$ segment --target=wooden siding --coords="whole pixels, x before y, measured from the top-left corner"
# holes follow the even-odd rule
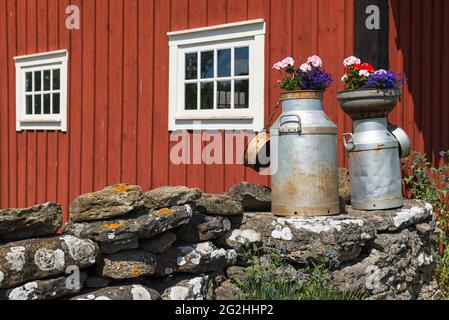
[[[351,122],[340,110],[335,95],[341,88],[342,59],[353,52],[353,0],[54,0],[0,0],[0,208],[23,207],[46,201],[60,201],[66,214],[68,205],[77,195],[120,182],[137,183],[145,190],[163,185],[186,185],[199,187],[209,192],[221,192],[243,179],[269,185],[269,179],[239,165],[174,165],[169,162],[170,141],[167,128],[168,106],[168,48],[166,32],[264,17],[267,24],[265,56],[265,119],[270,115],[278,97],[277,81],[281,76],[271,68],[272,63],[288,55],[301,61],[315,53],[322,57],[328,70],[334,75],[335,84],[325,95],[325,110],[339,128],[340,166],[348,161],[341,142],[341,133],[351,130]],[[399,108],[394,112],[392,120],[405,128],[414,137],[414,147],[419,150],[435,151],[449,147],[448,106],[448,66],[442,59],[449,54],[448,43],[443,41],[443,35],[448,33],[448,22],[443,19],[443,13],[449,14],[448,1],[392,1],[390,46],[392,67],[407,74],[409,82]],[[16,133],[15,128],[15,77],[13,56],[67,48],[69,56],[68,132],[31,131]],[[65,9],[70,3],[81,7],[81,30],[66,30],[65,25]]]

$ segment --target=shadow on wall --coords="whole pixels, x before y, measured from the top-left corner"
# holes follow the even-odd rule
[[[449,42],[447,36],[449,32],[449,20],[444,17],[449,16],[449,1],[441,0],[416,0],[412,1],[396,0],[390,0],[390,68],[404,73],[408,81],[404,89],[404,94],[398,107],[392,114],[391,121],[400,125],[407,131],[413,141],[413,149],[422,152],[426,152],[434,162],[438,160],[440,151],[449,149],[449,77],[449,65],[444,58],[449,56]]]

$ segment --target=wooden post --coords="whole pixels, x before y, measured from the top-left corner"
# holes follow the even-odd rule
[[[354,51],[355,55],[365,62],[372,64],[377,69],[388,69],[389,65],[388,55],[389,37],[389,7],[388,0],[356,0],[354,12]]]

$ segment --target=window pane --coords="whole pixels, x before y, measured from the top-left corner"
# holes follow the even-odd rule
[[[212,78],[214,75],[214,52],[212,51],[208,51],[206,52],[202,52],[201,55],[201,78]]]
[[[26,98],[26,113],[27,115],[31,115],[32,113],[33,105],[32,107],[33,101],[32,103],[33,99],[32,95],[27,95]]]
[[[59,114],[60,112],[60,94],[58,93],[53,93],[53,114]]]
[[[240,48],[235,48],[235,74],[236,76],[240,76],[249,75],[249,48],[247,47],[244,47]]]
[[[218,82],[217,83],[217,108],[220,109],[230,109],[231,107],[231,81],[220,81]]]
[[[31,92],[32,90],[32,72],[26,72],[26,92]]]
[[[192,79],[197,79],[197,66],[198,62],[197,57],[198,53],[189,53],[185,55],[185,79],[189,80]]]
[[[34,98],[34,114],[41,114],[42,112],[41,108],[42,102],[41,104],[42,95],[35,95]]]
[[[234,102],[234,108],[248,108],[249,88],[249,80],[237,80],[235,81]]]
[[[54,69],[53,72],[53,90],[59,90],[60,88],[60,69]]]
[[[212,82],[208,82],[206,83],[201,83],[201,103],[200,105],[201,109],[213,109],[213,99],[214,83]]]
[[[34,78],[35,82],[34,87],[34,91],[41,91],[41,71],[35,71],[34,74]]]
[[[51,79],[49,78],[51,78],[50,73],[51,73],[50,70],[45,70],[44,73],[44,89],[45,91],[49,91],[51,89],[50,86]]]
[[[231,49],[227,49],[223,50],[218,50],[217,54],[218,66],[218,77],[230,77],[231,75]]]
[[[197,108],[197,83],[192,83],[194,84],[186,84],[185,87],[185,110],[196,110]]]
[[[50,94],[44,94],[44,114],[48,114],[52,113],[50,111]]]

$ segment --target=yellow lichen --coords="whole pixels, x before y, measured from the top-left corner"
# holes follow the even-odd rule
[[[141,276],[143,272],[142,271],[140,268],[133,268],[131,271],[131,273],[133,277],[137,277]]]
[[[112,189],[117,192],[127,192],[131,190],[131,187],[126,185],[117,185],[119,186],[114,186]]]
[[[153,215],[158,217],[160,216],[172,214],[176,212],[176,210],[172,209],[164,208],[154,212]]]
[[[121,227],[125,224],[125,221],[122,220],[117,223],[113,223],[107,224],[102,225],[102,228],[106,230],[115,230]]]

